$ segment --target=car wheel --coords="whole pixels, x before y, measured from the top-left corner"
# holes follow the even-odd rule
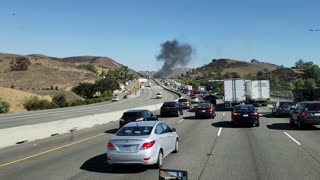
[[[172,152],[177,153],[178,153],[179,149],[179,140],[177,139],[175,143],[175,150]]]
[[[234,127],[235,127],[235,124],[232,120],[231,122],[231,126]]]
[[[155,163],[155,168],[159,168],[160,169],[162,167],[163,163],[163,154],[161,150],[160,151],[158,155],[158,159],[156,165]]]
[[[290,125],[293,126],[294,124],[293,118],[291,116],[290,118]]]
[[[259,127],[260,125],[259,121],[258,123],[255,124],[256,127]]]

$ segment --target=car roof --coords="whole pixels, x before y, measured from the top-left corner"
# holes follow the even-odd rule
[[[127,125],[123,125],[126,127],[141,126],[153,126],[162,121],[134,121],[136,122],[132,122],[125,124]]]
[[[136,112],[149,111],[146,109],[135,109],[126,111],[127,112]]]
[[[238,104],[240,105],[235,105],[235,107],[249,106],[255,107],[251,104]]]
[[[320,101],[303,101],[298,103],[311,103],[309,104],[314,103],[320,103]]]

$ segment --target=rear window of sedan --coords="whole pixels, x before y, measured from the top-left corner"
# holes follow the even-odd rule
[[[244,105],[242,106],[235,106],[235,111],[239,112],[248,111],[255,111],[255,107],[254,106],[250,106]]]
[[[115,134],[118,136],[143,136],[150,135],[153,127],[151,126],[133,126],[135,127],[131,126],[133,127],[123,127]]]
[[[163,105],[163,107],[175,107],[176,105],[176,103],[174,102],[165,102]]]
[[[293,102],[280,102],[279,105],[282,106],[293,106],[296,104]]]
[[[310,104],[306,104],[306,110],[309,111],[320,111],[320,103],[314,103]]]
[[[208,103],[204,103],[202,104],[201,104],[197,107],[200,108],[211,108],[211,105]]]
[[[186,99],[179,99],[178,102],[188,102],[188,100]]]
[[[194,96],[192,97],[190,98],[192,99],[196,99],[198,97]]]
[[[142,117],[142,114],[139,112],[127,112],[123,114],[122,119],[127,120],[138,119]]]

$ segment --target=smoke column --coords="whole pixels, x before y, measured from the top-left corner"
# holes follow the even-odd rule
[[[188,65],[191,59],[192,51],[192,47],[188,44],[182,44],[177,41],[178,40],[174,40],[172,41],[167,41],[162,44],[161,45],[161,50],[160,54],[156,57],[158,61],[163,61],[164,63],[162,67],[159,71],[155,76],[163,78],[167,77],[172,73],[173,69],[180,66],[184,66]]]

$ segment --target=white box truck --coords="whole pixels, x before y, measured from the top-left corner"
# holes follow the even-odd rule
[[[224,82],[224,103],[225,109],[227,109],[231,108],[235,105],[243,103],[245,103],[246,99],[245,86],[245,80],[243,79],[225,79]]]
[[[251,81],[247,81],[246,84],[246,103],[248,103],[253,104],[257,106],[258,105],[267,106],[268,102],[270,99],[270,84],[269,80],[253,80]]]

